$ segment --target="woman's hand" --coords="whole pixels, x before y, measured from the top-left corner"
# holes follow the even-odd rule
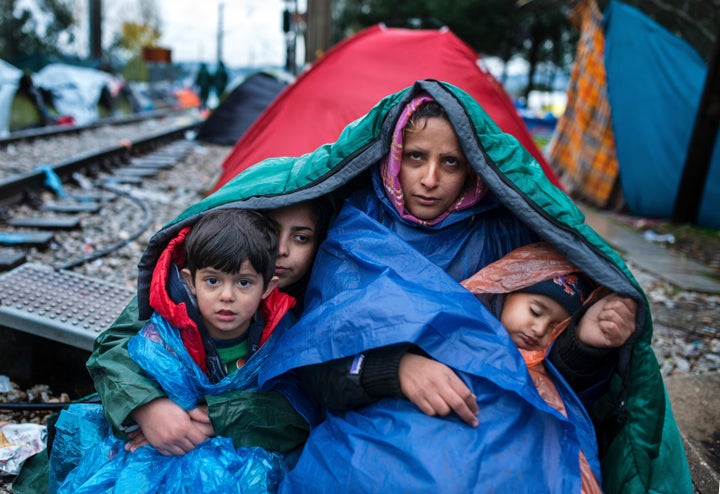
[[[578,341],[586,345],[598,348],[614,348],[622,346],[633,333],[636,327],[637,303],[632,299],[620,296],[613,293],[601,299],[590,307],[579,322],[577,328]]]
[[[478,408],[476,397],[454,371],[442,363],[420,355],[407,353],[400,359],[399,372],[399,377],[401,389],[407,398],[425,413],[430,416],[447,416],[452,410],[470,426],[474,427],[478,426]]]
[[[188,412],[167,398],[158,398],[134,410],[131,415],[140,427],[139,431],[135,431],[129,435],[131,439],[125,445],[126,450],[132,452],[146,444],[150,444],[162,454],[168,456],[180,456],[192,450],[198,444],[209,438],[208,426],[212,429],[207,413],[196,412],[198,408]]]

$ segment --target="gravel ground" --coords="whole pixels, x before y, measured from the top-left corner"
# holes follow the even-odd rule
[[[653,345],[663,374],[719,372],[720,368],[720,296],[680,291],[670,284],[659,280],[648,273],[639,273],[638,280],[646,292],[650,301],[656,329],[653,339]],[[143,182],[142,188],[128,187],[127,191],[146,201],[154,213],[147,229],[138,237],[110,256],[96,260],[72,270],[128,287],[134,288],[137,271],[136,265],[149,238],[166,223],[175,217],[188,206],[198,201],[210,190],[231,147],[202,144],[191,142],[187,156],[175,167]],[[121,197],[105,204],[102,215],[84,220],[80,230],[60,233],[48,250],[31,250],[27,259],[57,266],[129,237],[142,217],[142,210],[133,202]],[[687,232],[676,229],[677,242],[671,247],[715,269],[720,269],[720,236],[715,232]],[[9,393],[0,393],[0,399],[26,402],[28,393],[36,401],[58,400],[65,401],[68,397],[61,394],[64,390],[49,390],[38,384],[37,389],[23,391],[16,389]],[[13,160],[20,161],[22,152],[36,153],[33,159],[42,158],[34,145],[24,149],[20,146],[0,152],[0,170]],[[0,422],[41,422],[47,414],[0,415]],[[672,227],[655,222],[648,224],[629,222],[630,226],[639,229],[652,229],[658,233],[672,232]],[[9,492],[10,477],[0,475],[0,494]],[[64,145],[62,159],[68,155]],[[88,144],[84,143],[79,147],[87,149]]]

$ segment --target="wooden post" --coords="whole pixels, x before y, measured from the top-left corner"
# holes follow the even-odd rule
[[[708,66],[706,79],[686,157],[685,163],[675,202],[671,220],[675,223],[696,223],[700,207],[720,124],[720,34],[717,34],[715,44],[714,51]]]

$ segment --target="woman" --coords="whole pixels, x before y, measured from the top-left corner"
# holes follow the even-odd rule
[[[349,200],[352,204],[390,229],[459,282],[514,248],[532,242],[535,236],[491,197],[483,200],[488,190],[469,164],[444,110],[428,96],[418,96],[407,105],[395,127],[391,150],[373,174],[373,190],[360,190]],[[362,361],[348,359],[329,365],[304,369],[305,384],[326,407],[341,409],[355,408],[383,397],[407,397],[427,414],[445,416],[453,410],[470,425],[477,425],[475,398],[449,368],[430,362],[416,347],[406,344],[399,345],[364,352]],[[634,301],[612,296],[602,302],[601,324],[614,341],[597,344],[577,338],[574,328],[555,347],[554,360],[577,391],[584,391],[591,386],[602,387],[615,365],[616,356],[611,347],[620,346],[634,329]],[[350,377],[346,371],[354,368],[357,379]],[[583,318],[580,323],[591,324],[590,318]]]

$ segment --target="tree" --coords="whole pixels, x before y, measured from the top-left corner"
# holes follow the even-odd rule
[[[125,68],[122,72],[127,80],[148,80],[148,69],[142,58],[142,48],[147,47],[152,47],[156,46],[161,37],[161,29],[157,6],[155,0],[138,0],[139,12],[137,18],[124,20],[121,24],[120,31],[115,37],[109,49],[114,56],[123,60]]]
[[[538,66],[542,64],[567,69],[571,62],[575,47],[576,35],[567,18],[566,3],[558,0],[457,0],[453,2],[442,0],[398,0],[391,2],[383,0],[345,0],[338,3],[339,10],[337,21],[340,28],[339,34],[346,36],[381,21],[389,25],[412,27],[438,27],[444,24],[480,54],[498,57],[506,62],[517,55],[523,56],[530,65],[529,78],[526,93],[533,88],[533,78]]]
[[[75,40],[72,28],[76,23],[73,13],[73,0],[36,0],[33,8],[26,3],[21,3],[17,0],[0,0],[0,5],[2,9],[0,13],[0,57],[5,60],[22,68],[35,71],[45,64],[47,58],[56,57],[62,57]]]

